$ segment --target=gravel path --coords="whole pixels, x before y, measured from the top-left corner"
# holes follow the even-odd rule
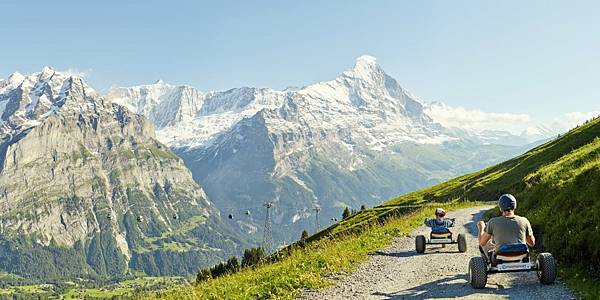
[[[467,280],[468,262],[471,257],[479,254],[476,238],[477,230],[475,223],[489,207],[476,207],[447,213],[449,217],[457,217],[457,224],[453,229],[454,234],[466,233],[468,249],[466,253],[459,253],[456,245],[446,245],[445,249],[438,245],[428,246],[425,254],[416,254],[415,249],[415,236],[421,234],[427,235],[429,230],[424,226],[418,229],[409,237],[395,239],[388,247],[374,254],[352,274],[339,279],[334,286],[314,291],[304,291],[298,299],[427,299],[431,298],[440,299],[446,298],[477,299],[574,299],[573,294],[559,281],[552,285],[541,285],[535,272],[495,274],[489,276],[486,288],[479,290],[472,289]]]

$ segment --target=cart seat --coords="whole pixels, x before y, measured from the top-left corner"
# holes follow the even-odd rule
[[[525,244],[516,243],[518,244],[506,244],[499,247],[495,253],[496,260],[505,261],[520,261],[529,256],[528,246]]]
[[[432,237],[430,238],[450,238],[452,235],[451,231],[448,228],[444,227],[436,227],[432,228],[430,236]]]

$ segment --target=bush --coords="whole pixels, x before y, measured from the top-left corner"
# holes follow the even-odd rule
[[[303,241],[305,240],[309,237],[309,233],[305,230],[304,230],[301,235],[301,238],[299,238]]]
[[[227,274],[227,268],[225,264],[221,262],[222,263],[217,264],[210,269],[211,274],[212,278],[216,278],[223,275]]]
[[[343,212],[342,217],[342,219],[346,219],[351,216],[351,213],[349,208],[347,207],[346,207]]]
[[[199,271],[196,277],[196,284],[203,282],[212,278],[212,275],[210,269],[203,269]]]
[[[241,264],[241,268],[254,267],[260,264],[260,262],[264,259],[265,255],[263,248],[259,247],[255,248],[245,249]]]
[[[197,284],[212,278],[216,278],[223,275],[237,273],[240,269],[240,264],[237,257],[233,256],[224,263],[223,262],[219,263],[208,269],[202,269],[197,273],[196,280]]]
[[[240,265],[238,260],[237,257],[233,256],[235,257],[231,257],[227,262],[225,266],[226,272],[229,274],[238,272],[240,269]]]

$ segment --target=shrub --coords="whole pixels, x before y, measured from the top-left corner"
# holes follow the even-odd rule
[[[265,255],[263,248],[259,247],[255,248],[245,249],[241,265],[242,268],[250,267],[254,267],[260,264],[260,262],[264,259]]]
[[[343,212],[342,217],[342,219],[348,219],[346,218],[350,217],[351,213],[349,208],[347,207],[346,207]]]
[[[210,269],[203,269],[199,271],[196,277],[196,284],[198,284],[207,280],[211,279],[212,277]]]
[[[225,265],[226,273],[230,273],[229,274],[238,272],[240,269],[240,265],[238,260],[236,256],[232,257],[227,261]]]
[[[304,230],[301,235],[301,239],[300,237],[301,240],[305,240],[309,237],[309,233],[305,230]]]

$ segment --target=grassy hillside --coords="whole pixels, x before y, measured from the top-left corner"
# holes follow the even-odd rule
[[[195,288],[173,290],[161,295],[170,298],[217,298],[224,295],[239,295],[243,297],[270,298],[292,298],[300,288],[315,288],[327,283],[324,277],[328,273],[351,269],[356,263],[338,264],[326,260],[360,253],[347,261],[361,261],[368,252],[383,246],[395,235],[407,233],[424,214],[424,210],[412,207],[427,203],[444,202],[468,204],[468,200],[495,201],[502,193],[511,193],[516,196],[519,202],[517,213],[529,217],[538,234],[544,232],[542,248],[553,253],[558,259],[563,278],[585,298],[595,298],[599,297],[600,242],[600,118],[576,128],[552,141],[537,147],[520,156],[484,170],[459,177],[441,184],[399,197],[374,208],[362,211],[309,237],[307,248],[299,250],[293,245],[281,252],[290,254],[276,263],[203,283]],[[255,291],[250,294],[238,294],[245,289]],[[308,261],[318,263],[315,267]],[[356,250],[357,244],[362,251]]]
[[[456,178],[447,182],[391,200],[381,207],[391,207],[401,204],[415,204],[427,201],[443,202],[458,198],[485,201],[497,199],[502,193],[512,193],[518,200],[517,213],[528,217],[538,234],[543,233],[540,248],[553,253],[557,257],[563,272],[563,277],[586,298],[600,298],[600,217],[600,119],[596,119],[574,129],[562,136],[513,159],[481,171]]]
[[[563,276],[574,287],[589,297],[600,296],[600,205],[600,119],[596,119],[578,127],[552,141],[539,146],[515,158],[484,170],[459,177],[441,184],[402,196],[335,225],[311,238],[318,239],[326,235],[339,234],[348,230],[359,230],[362,225],[375,219],[381,219],[397,213],[400,207],[410,204],[420,204],[426,202],[444,202],[459,199],[465,200],[494,201],[503,193],[511,193],[517,197],[518,203],[517,213],[528,217],[538,234],[543,233],[543,240],[540,248],[553,253],[558,259],[563,271]]]
[[[372,253],[386,246],[394,237],[405,236],[422,224],[424,217],[433,215],[434,207],[441,206],[449,210],[472,206],[481,204],[472,202],[451,203],[427,205],[419,209],[407,211],[399,218],[384,220],[384,224],[366,227],[360,232],[351,233],[347,231],[334,237],[323,238],[310,242],[303,246],[290,247],[281,253],[281,258],[273,263],[264,264],[253,269],[248,268],[234,274],[205,281],[194,287],[184,286],[160,293],[139,295],[139,299],[159,298],[170,299],[294,299],[303,288],[316,289],[332,284],[331,274],[345,274],[352,271]]]

